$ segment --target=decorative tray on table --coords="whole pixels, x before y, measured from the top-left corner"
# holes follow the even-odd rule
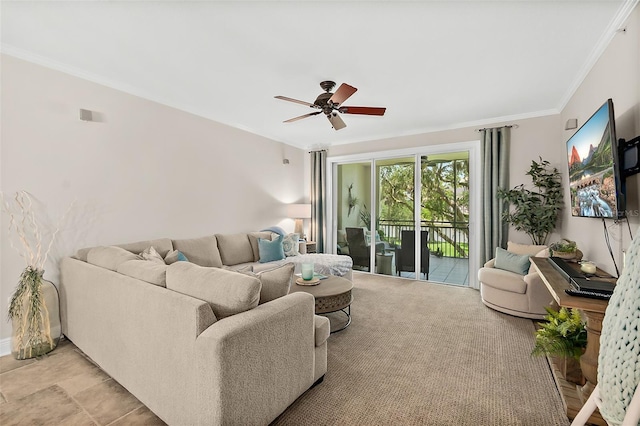
[[[320,283],[320,279],[317,277],[315,277],[309,280],[304,280],[303,278],[299,277],[296,279],[296,283],[299,285],[305,285],[307,286],[316,285]]]

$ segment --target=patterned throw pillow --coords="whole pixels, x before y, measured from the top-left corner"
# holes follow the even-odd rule
[[[153,246],[151,246],[139,254],[140,258],[144,260],[150,261],[164,265],[165,263],[164,259],[163,258],[156,250]]]
[[[283,247],[284,253],[286,257],[295,256],[299,255],[299,233],[292,233],[284,237],[283,243]]]

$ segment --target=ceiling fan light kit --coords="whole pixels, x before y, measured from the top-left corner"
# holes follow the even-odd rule
[[[372,115],[383,116],[386,110],[386,107],[341,106],[342,103],[354,94],[358,89],[343,82],[334,94],[330,91],[335,87],[335,82],[331,81],[322,81],[320,85],[325,92],[320,94],[313,103],[303,101],[283,96],[275,96],[275,98],[304,105],[319,110],[283,121],[287,123],[324,113],[335,130],[339,130],[347,126],[338,113],[345,114]]]

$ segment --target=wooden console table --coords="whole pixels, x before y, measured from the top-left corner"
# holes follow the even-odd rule
[[[549,262],[546,258],[531,257],[532,263],[559,306],[564,307],[581,309],[586,317],[587,345],[585,352],[580,359],[581,368],[586,381],[585,386],[578,386],[574,389],[564,383],[557,383],[564,400],[567,410],[568,418],[574,418],[597,384],[597,369],[600,344],[599,340],[602,328],[602,322],[608,301],[604,300],[573,296],[566,294],[564,290],[572,288],[569,283]],[[598,280],[609,281],[615,284],[616,279],[610,276],[604,271],[597,269],[596,273]],[[590,419],[589,423],[606,426],[606,423],[597,412]],[[569,263],[569,265],[578,269],[579,265]]]

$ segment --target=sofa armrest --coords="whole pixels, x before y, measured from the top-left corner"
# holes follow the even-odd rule
[[[196,361],[198,372],[198,407],[202,424],[239,424],[248,425],[269,424],[300,395],[313,384],[315,357],[315,325],[314,321],[315,303],[312,295],[301,291],[277,299],[248,311],[228,317],[212,325],[196,339]]]
[[[316,315],[314,319],[315,329],[315,346],[320,346],[324,344],[327,340],[330,335],[330,322],[328,318],[323,316]]]

